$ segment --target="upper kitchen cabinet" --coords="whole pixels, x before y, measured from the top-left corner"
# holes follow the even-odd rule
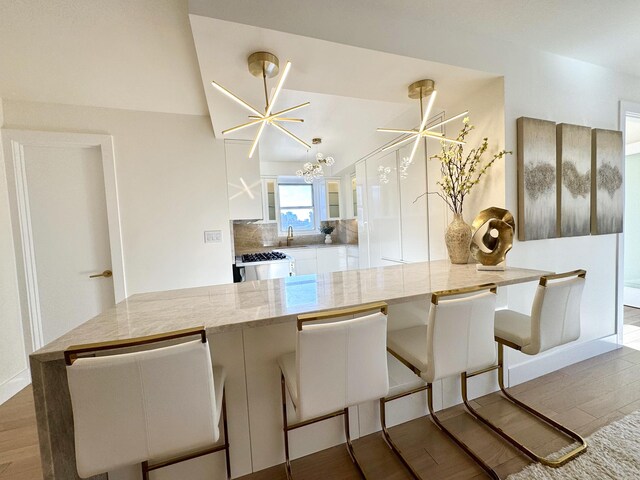
[[[328,178],[322,181],[317,182],[316,189],[318,198],[317,199],[319,210],[320,220],[324,221],[329,220],[337,220],[341,219],[341,182],[339,178],[333,179]]]
[[[277,220],[277,198],[276,194],[277,184],[277,178],[263,177],[262,182],[263,208],[263,221],[266,223],[275,223]]]
[[[249,159],[249,153],[251,146],[251,141],[245,140],[225,140],[225,151],[227,178],[229,210],[230,220],[257,220],[263,218],[262,185],[260,174],[260,158],[258,149]]]

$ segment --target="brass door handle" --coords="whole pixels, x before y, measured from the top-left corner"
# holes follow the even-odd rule
[[[112,276],[112,271],[110,270],[106,270],[99,274],[90,275],[89,278],[94,278],[103,277],[108,278]]]

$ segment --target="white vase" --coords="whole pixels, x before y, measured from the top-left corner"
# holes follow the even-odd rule
[[[330,234],[326,234],[325,237],[324,243],[327,244],[332,244],[332,238]]]

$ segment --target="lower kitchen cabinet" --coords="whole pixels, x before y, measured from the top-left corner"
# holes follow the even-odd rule
[[[281,249],[281,251],[294,258],[295,262],[295,275],[302,275],[333,272],[350,270],[358,268],[358,247],[354,245],[349,245],[319,246],[312,245],[304,247]]]
[[[346,246],[336,246],[334,247],[321,247],[316,249],[317,253],[317,273],[326,273],[330,272],[343,271],[347,270],[347,261]]]

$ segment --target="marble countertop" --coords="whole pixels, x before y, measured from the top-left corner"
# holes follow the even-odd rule
[[[540,276],[551,272],[509,267],[504,271],[477,271],[474,264],[452,265],[447,261],[434,261],[365,269],[284,278],[133,295],[30,355],[41,362],[62,358],[64,350],[72,345],[126,339],[204,325],[209,333],[294,321],[299,313],[357,305],[377,301],[385,301],[390,304],[413,300],[428,299],[431,292],[494,282],[500,286],[537,280]]]

